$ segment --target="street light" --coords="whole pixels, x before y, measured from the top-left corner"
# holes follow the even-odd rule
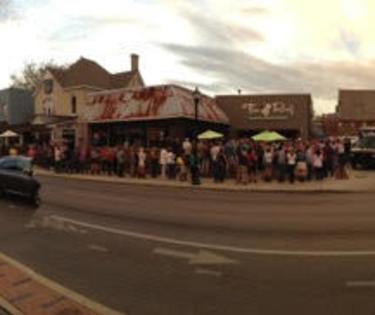
[[[193,97],[195,108],[195,126],[197,127],[199,112],[199,106],[198,108],[201,98],[201,94],[197,86],[193,92]]]
[[[198,131],[199,109],[199,104],[201,100],[201,94],[198,88],[199,87],[196,87],[192,94],[194,103],[194,118],[195,118],[193,134],[194,140],[193,152],[193,156],[194,160],[191,167],[191,171],[192,185],[200,185],[199,163],[198,150],[197,146],[198,138]]]

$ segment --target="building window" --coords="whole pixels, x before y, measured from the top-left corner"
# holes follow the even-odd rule
[[[71,101],[71,112],[72,114],[76,114],[77,112],[77,101],[76,96],[72,96]]]
[[[48,79],[43,82],[44,89],[44,93],[48,95],[52,93],[53,91],[53,81],[52,79]]]

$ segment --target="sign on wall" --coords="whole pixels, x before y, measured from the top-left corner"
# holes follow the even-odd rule
[[[291,104],[287,104],[280,101],[275,102],[261,103],[245,103],[242,105],[242,109],[248,111],[248,119],[253,120],[286,120],[292,118],[294,115],[294,106]]]

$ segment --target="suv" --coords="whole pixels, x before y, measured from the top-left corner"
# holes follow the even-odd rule
[[[35,206],[39,206],[40,202],[39,192],[41,185],[33,176],[32,166],[31,159],[26,157],[18,156],[9,156],[0,159],[0,195],[4,195],[5,193],[9,193],[23,196],[28,198]]]
[[[364,168],[370,168],[375,166],[375,135],[365,136],[359,139],[359,141],[352,147],[351,154],[351,163],[353,168],[355,169],[359,167]]]

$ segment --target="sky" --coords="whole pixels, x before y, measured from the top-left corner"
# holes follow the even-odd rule
[[[0,88],[9,86],[11,74],[20,72],[26,63],[52,60],[59,64],[70,64],[82,56],[96,61],[111,72],[127,71],[130,67],[130,53],[140,54],[140,70],[147,85],[175,83],[190,87],[198,86],[202,91],[211,95],[220,94],[235,94],[241,88],[242,94],[253,93],[312,93],[316,113],[326,113],[334,111],[337,101],[338,89],[375,89],[375,24],[372,20],[375,15],[375,1],[369,0],[135,0],[0,0]]]

